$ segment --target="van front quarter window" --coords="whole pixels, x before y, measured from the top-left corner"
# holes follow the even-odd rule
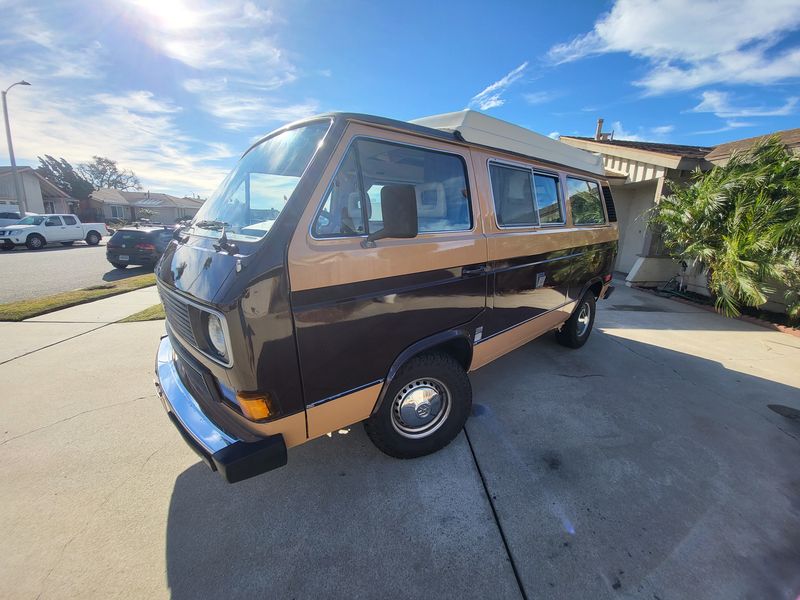
[[[281,132],[261,142],[244,155],[236,167],[199,211],[192,222],[191,233],[209,237],[220,237],[223,227],[228,238],[233,240],[250,241],[258,240],[267,234],[294,191],[330,126],[330,120],[324,120]]]

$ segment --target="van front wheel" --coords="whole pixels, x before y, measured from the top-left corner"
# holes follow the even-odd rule
[[[577,349],[583,346],[588,339],[592,329],[595,317],[596,306],[595,299],[593,292],[590,289],[579,302],[573,314],[563,325],[560,330],[556,330],[556,338],[559,343],[564,346]]]
[[[471,409],[472,393],[468,376],[460,364],[449,355],[436,353],[422,355],[412,359],[402,367],[388,388],[381,406],[364,424],[366,432],[374,444],[384,453],[395,458],[414,458],[433,453],[448,445],[462,429]]]

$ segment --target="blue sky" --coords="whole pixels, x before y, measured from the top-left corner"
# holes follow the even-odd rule
[[[98,0],[94,2],[0,0],[4,23],[0,37],[0,87],[25,78],[33,87],[17,87],[8,95],[18,163],[36,165],[36,155],[51,154],[78,164],[96,154],[110,157],[138,174],[147,190],[208,195],[254,138],[288,121],[327,110],[348,110],[406,119],[470,107],[551,135],[592,135],[598,116],[621,138],[707,146],[800,125],[800,3],[796,0],[626,0],[549,3],[438,1],[315,1]],[[0,164],[9,164],[5,145],[0,143]]]

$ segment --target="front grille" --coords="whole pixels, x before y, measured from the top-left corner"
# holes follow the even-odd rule
[[[164,306],[167,321],[171,329],[192,346],[197,347],[197,343],[194,334],[191,322],[188,303],[177,294],[171,291],[159,284],[158,288],[161,299]]]

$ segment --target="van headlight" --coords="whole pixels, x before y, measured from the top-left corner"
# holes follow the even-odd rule
[[[220,357],[227,361],[229,357],[227,353],[227,346],[224,328],[220,318],[215,314],[208,314],[207,329],[208,338],[214,350],[218,353]]]

